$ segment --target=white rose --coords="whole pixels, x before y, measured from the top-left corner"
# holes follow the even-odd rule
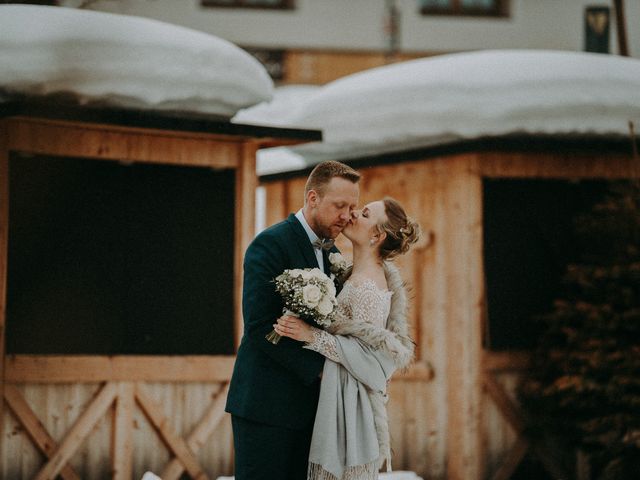
[[[303,299],[306,305],[310,307],[315,307],[321,299],[322,293],[319,287],[310,283],[309,285],[304,286],[302,291],[303,295]]]
[[[320,302],[317,308],[318,312],[322,315],[325,316],[330,314],[333,310],[333,304],[330,299],[326,295]]]
[[[307,281],[311,279],[312,277],[312,273],[308,271],[304,270],[306,271],[302,271],[300,276],[301,276],[303,280]]]
[[[329,255],[329,260],[332,265],[341,270],[343,270],[347,268],[347,262],[343,256],[340,253],[334,252]]]
[[[325,274],[318,268],[313,268],[310,272],[311,276],[317,278],[321,279],[325,277]]]
[[[300,277],[304,272],[303,270],[297,269],[293,269],[289,270],[289,275],[294,278]]]
[[[330,263],[335,264],[340,263],[343,261],[343,257],[340,253],[336,252],[333,252],[329,254],[329,259]]]

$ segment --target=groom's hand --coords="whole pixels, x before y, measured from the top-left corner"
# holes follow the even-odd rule
[[[295,340],[309,343],[314,340],[313,331],[313,327],[300,319],[292,316],[283,315],[278,319],[276,324],[274,324],[274,329],[279,335],[291,338]]]

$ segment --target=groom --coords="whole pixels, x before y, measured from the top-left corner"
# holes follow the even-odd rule
[[[328,249],[337,251],[331,242],[320,245],[320,240],[334,240],[347,224],[358,202],[360,174],[348,166],[333,160],[316,165],[308,178],[305,188],[304,207],[294,215],[260,233],[246,250],[244,261],[243,309],[244,333],[237,355],[225,410],[232,414],[235,457],[235,480],[306,480],[309,449],[319,394],[319,380],[325,358],[315,352],[302,348],[299,342],[283,337],[276,346],[265,339],[282,313],[283,304],[272,280],[286,269],[301,268],[321,268],[329,276]]]

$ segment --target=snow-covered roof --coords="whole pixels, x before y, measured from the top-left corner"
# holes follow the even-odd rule
[[[254,125],[264,125],[282,127],[291,127],[296,128],[289,119],[296,109],[302,107],[307,99],[321,87],[313,85],[286,85],[275,88],[273,97],[270,101],[261,103],[250,108],[239,111],[231,120],[234,123]],[[265,175],[293,170],[302,170],[309,165],[308,161],[288,147],[275,147],[269,149],[259,150],[257,154],[256,169],[258,175]]]
[[[444,55],[404,62],[368,70],[339,79],[298,99],[285,116],[282,104],[278,105],[278,125],[323,129],[323,141],[294,147],[285,151],[278,149],[260,151],[259,162],[264,168],[259,174],[298,169],[301,161],[309,165],[325,159],[350,159],[420,148],[472,139],[520,134],[569,136],[582,135],[615,137],[628,135],[628,121],[640,126],[640,60],[609,55],[559,51],[515,50],[497,50]],[[260,108],[260,117],[264,122],[269,116],[263,104]],[[246,122],[251,115],[251,109],[241,114]]]
[[[179,26],[144,18],[68,8],[19,5],[0,5],[0,99],[17,95],[39,96],[57,94],[72,98],[79,103],[98,102],[105,105],[150,109],[200,112],[232,117],[238,110],[271,99],[273,83],[262,65],[244,50],[218,37]]]

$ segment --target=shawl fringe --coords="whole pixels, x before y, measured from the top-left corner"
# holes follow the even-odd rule
[[[373,464],[361,465],[347,468],[344,473],[342,478],[339,479],[330,472],[326,471],[321,465],[314,463],[309,463],[307,478],[315,480],[377,480],[378,478],[378,470],[377,465]]]

